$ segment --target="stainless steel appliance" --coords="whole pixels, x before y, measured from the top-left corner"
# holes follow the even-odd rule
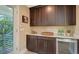
[[[70,39],[66,39],[58,38],[56,41],[56,53],[59,54],[77,54],[77,40]]]

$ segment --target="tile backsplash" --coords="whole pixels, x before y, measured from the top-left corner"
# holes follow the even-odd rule
[[[65,34],[68,29],[69,31],[70,29],[72,36],[75,30],[75,26],[32,26],[31,29],[31,31],[34,31],[38,33],[36,34],[41,34],[43,32],[54,32],[54,35],[57,35],[58,31],[58,30],[63,29]]]

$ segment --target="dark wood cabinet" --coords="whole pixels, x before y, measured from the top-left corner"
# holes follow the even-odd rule
[[[56,26],[69,25],[76,25],[76,6],[74,5],[46,5],[42,6],[38,6],[30,8],[30,20],[31,22],[30,21],[31,26]]]
[[[47,22],[47,13],[45,9],[46,9],[46,6],[42,6],[38,7],[30,8],[30,22],[31,20],[30,25],[33,26],[38,26],[43,25],[47,25],[46,20]]]
[[[44,25],[42,26],[47,25],[47,22],[46,22],[48,19],[46,10],[46,6],[42,6],[44,7],[41,7],[41,25]]]
[[[76,25],[76,6],[74,5],[59,5],[57,6],[56,7],[56,24],[59,25]]]
[[[37,23],[39,24],[35,24],[39,26],[41,22],[42,13],[41,15],[42,12],[40,7],[36,9],[38,10],[37,14]]]
[[[47,6],[46,10],[48,19],[47,20],[47,25],[49,26],[51,26],[54,25],[52,26],[56,25],[56,6]]]
[[[45,40],[43,40],[40,36],[37,41],[38,45],[37,43],[37,49],[38,51],[36,52],[41,53],[45,53],[46,51],[45,44]]]
[[[72,5],[68,6],[70,5],[66,6],[65,6],[66,18],[66,24],[69,25],[76,25],[76,20],[75,22],[76,18],[76,6]]]
[[[49,40],[46,40],[47,47],[46,48],[46,53],[51,54],[56,54],[56,38],[49,38]]]
[[[42,54],[55,54],[56,52],[56,38],[45,37],[39,36],[34,36],[28,35],[27,38],[27,49],[34,52]]]
[[[56,46],[57,48],[56,42],[56,38],[54,37],[47,37],[39,36],[31,35],[27,35],[27,41],[26,39],[27,44],[26,42],[26,48],[30,51],[41,54],[56,54],[56,48],[57,50]],[[77,40],[77,52],[79,55],[79,40]],[[74,39],[73,38],[73,40],[74,40]]]
[[[79,40],[77,40],[77,52],[79,55]]]
[[[33,16],[34,12],[34,8],[31,8],[30,11],[30,25],[34,25],[34,14]]]
[[[37,48],[36,50],[37,46],[37,39],[36,41],[37,37],[29,36],[27,36],[27,42],[26,46],[28,50],[35,52],[37,52]]]
[[[63,5],[58,5],[60,6],[56,6],[56,25],[62,25],[60,26],[65,25],[66,25],[66,23],[65,19],[66,21],[65,16],[65,6]]]

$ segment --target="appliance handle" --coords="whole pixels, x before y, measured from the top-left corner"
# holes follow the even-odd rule
[[[71,39],[67,39],[57,38],[57,41],[66,42],[73,42],[73,43],[77,42],[77,40]]]

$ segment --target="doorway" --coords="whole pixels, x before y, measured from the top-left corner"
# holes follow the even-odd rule
[[[8,6],[0,6],[0,54],[4,54],[11,53],[13,50],[13,8],[12,8]]]

